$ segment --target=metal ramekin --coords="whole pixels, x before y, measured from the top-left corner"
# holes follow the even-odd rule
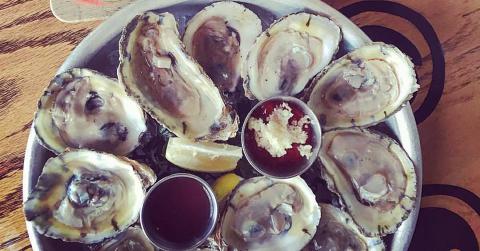
[[[160,184],[161,184],[168,180],[181,177],[194,179],[200,183],[208,194],[211,210],[211,219],[208,228],[203,237],[186,249],[187,250],[193,249],[199,246],[206,241],[211,234],[215,228],[218,212],[218,206],[213,192],[208,183],[199,177],[195,175],[186,173],[176,173],[163,178],[151,187],[145,197],[144,202],[141,209],[140,218],[140,222],[143,230],[145,234],[152,243],[158,248],[162,250],[174,251],[179,250],[186,250],[184,249],[177,249],[174,247],[167,246],[162,243],[157,242],[154,237],[155,233],[150,231],[149,232],[150,228],[146,227],[149,223],[144,217],[144,212],[146,205],[145,203],[154,190],[158,188]]]

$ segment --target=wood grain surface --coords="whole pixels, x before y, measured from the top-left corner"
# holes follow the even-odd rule
[[[124,6],[135,1],[133,0],[50,0],[50,5],[53,15],[62,21],[67,22],[89,21],[96,20],[104,19],[112,14]]]
[[[473,233],[474,243],[464,249],[453,247],[462,250],[477,247],[480,236],[480,199],[480,139],[478,131],[480,127],[480,24],[480,1],[472,0],[454,1],[441,0],[403,0],[395,2],[413,11],[428,21],[439,40],[439,45],[444,57],[439,59],[439,55],[432,48],[431,36],[418,19],[411,20],[402,16],[401,11],[395,15],[384,13],[389,11],[367,10],[379,3],[368,2],[370,7],[355,16],[349,7],[359,0],[330,0],[326,2],[350,15],[355,23],[370,31],[379,30],[393,32],[385,39],[396,38],[395,32],[403,35],[396,40],[406,39],[412,44],[403,43],[414,47],[413,54],[418,53],[417,71],[421,88],[413,103],[414,110],[421,110],[417,115],[423,153],[424,165],[424,197],[419,223],[424,224],[414,238],[433,238],[428,229],[435,227],[423,222],[445,211],[431,210],[437,208],[446,210],[464,220]],[[52,15],[47,0],[0,0],[0,250],[31,250],[22,209],[22,170],[25,147],[37,100],[57,69],[73,49],[100,21],[74,24],[62,23]],[[437,80],[444,72],[446,81]],[[444,226],[439,218],[438,227]],[[443,60],[445,67],[439,70]],[[398,12],[399,6],[394,6]]]

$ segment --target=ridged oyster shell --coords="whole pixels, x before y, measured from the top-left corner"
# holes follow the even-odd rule
[[[180,40],[176,21],[173,15],[169,13],[156,14],[152,12],[147,12],[134,18],[124,29],[120,41],[120,63],[118,69],[118,75],[121,82],[125,84],[127,90],[143,107],[151,116],[178,136],[190,139],[201,140],[225,140],[236,135],[238,128],[238,116],[230,107],[225,105],[224,101],[218,89],[198,64],[184,51],[184,46]]]
[[[49,237],[71,242],[79,242],[89,244],[98,242],[116,235],[137,221],[145,194],[146,188],[155,182],[156,177],[151,169],[136,162],[105,153],[100,153],[88,150],[74,150],[65,152],[54,158],[50,158],[46,163],[35,187],[24,204],[24,208],[27,221],[31,221],[36,230],[41,234]]]
[[[360,232],[357,225],[347,213],[332,205],[321,203],[320,205],[322,216],[315,235],[311,242],[302,251],[342,251],[346,250],[353,251],[382,251],[386,249],[382,239],[378,237],[367,237]]]
[[[311,87],[304,98],[319,120],[324,130],[329,130],[337,128],[349,128],[355,126],[368,126],[376,124],[386,119],[400,109],[412,96],[419,87],[417,83],[413,64],[407,56],[394,46],[379,42],[375,42],[352,51],[334,62],[314,78]]]
[[[313,237],[320,219],[320,210],[312,191],[300,176],[288,179],[273,179],[266,177],[256,177],[241,181],[230,195],[229,200],[220,224],[221,235],[229,249],[248,250],[283,250],[287,247],[293,251],[302,249]]]
[[[341,203],[366,236],[383,236],[393,233],[409,215],[415,204],[416,194],[416,175],[414,165],[404,150],[392,138],[363,129],[356,128],[330,131],[323,135],[323,144],[319,155],[322,165],[322,175],[331,191],[339,195]]]
[[[302,92],[309,80],[329,64],[338,49],[341,38],[340,28],[329,18],[309,13],[295,13],[282,18],[274,23],[258,37],[248,55],[245,68],[246,74],[244,85],[246,96],[252,99],[264,100],[270,97],[282,95],[292,96]]]
[[[155,251],[160,250],[154,247],[154,246],[147,237],[140,226],[131,226],[123,232],[114,238],[102,244],[101,248],[97,251]]]
[[[257,37],[262,31],[261,21],[257,15],[244,6],[232,1],[225,1],[215,3],[206,7],[190,19],[183,36],[183,41],[189,54],[196,59],[216,85],[222,90],[229,92],[234,92],[237,88],[238,83],[241,83],[244,78],[242,68],[248,52]]]
[[[142,135],[146,130],[146,123],[144,113],[139,105],[125,93],[123,86],[116,80],[95,71],[87,69],[74,68],[58,75],[52,80],[39,101],[34,121],[34,128],[41,143],[47,148],[57,154],[62,152],[67,148],[85,148],[122,155],[126,155],[138,146]]]

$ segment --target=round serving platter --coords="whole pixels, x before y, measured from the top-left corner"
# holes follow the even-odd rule
[[[122,9],[104,22],[84,39],[70,55],[58,70],[58,74],[74,67],[81,67],[93,69],[115,78],[118,64],[118,43],[122,29],[133,17],[143,12],[151,10],[159,13],[167,11],[175,15],[182,33],[188,20],[196,13],[207,5],[217,1],[213,0],[172,0],[160,1],[140,0]],[[388,250],[399,251],[407,250],[414,231],[420,205],[422,181],[422,166],[420,145],[416,125],[411,108],[407,103],[405,107],[375,128],[388,134],[399,141],[415,165],[417,176],[417,195],[414,209],[407,219],[402,224],[396,233],[386,239]],[[340,56],[353,49],[361,46],[371,41],[358,27],[336,10],[319,0],[270,0],[266,1],[244,0],[237,0],[237,2],[243,3],[260,17],[264,28],[281,16],[302,11],[314,13],[327,16],[336,22],[342,29],[343,39],[336,57]],[[54,155],[38,143],[36,134],[32,127],[26,148],[24,166],[23,189],[23,196],[24,202],[35,185],[46,160]],[[39,235],[34,229],[31,223],[27,222],[27,229],[33,250],[90,250],[82,244],[64,242]]]

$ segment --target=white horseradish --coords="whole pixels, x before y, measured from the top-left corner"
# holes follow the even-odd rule
[[[251,117],[248,122],[248,129],[253,130],[255,134],[255,139],[258,146],[269,152],[272,157],[281,157],[286,154],[286,150],[293,148],[292,144],[300,144],[297,149],[302,157],[310,158],[312,151],[312,145],[305,144],[308,138],[308,134],[303,129],[306,125],[310,124],[310,119],[307,114],[298,121],[294,120],[290,125],[289,121],[294,115],[290,106],[285,102],[278,106],[277,106],[267,118],[266,123],[260,118]]]

